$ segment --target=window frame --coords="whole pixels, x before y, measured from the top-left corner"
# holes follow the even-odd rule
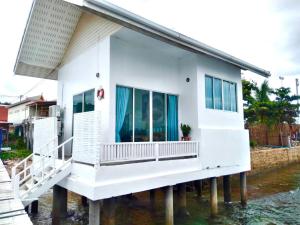
[[[91,112],[89,111],[85,111],[85,106],[84,108],[85,102],[85,93],[92,91],[93,91],[94,95],[94,109],[90,111],[95,111],[95,88],[91,88],[93,89],[89,89],[85,91],[75,94],[74,94],[72,99],[73,109],[72,107],[73,112],[72,112],[73,114],[87,112]],[[74,113],[74,97],[76,96],[80,96],[81,94],[81,101],[82,103],[81,112],[78,112]]]
[[[238,105],[238,93],[237,82],[230,81],[226,79],[223,79],[219,77],[210,75],[209,74],[205,74],[204,78],[204,95],[205,109],[208,110],[216,110],[226,112],[238,113],[239,112]],[[235,102],[236,110],[232,110],[232,106],[230,105],[231,110],[225,110],[224,101],[225,103],[224,96],[224,82],[230,83],[229,84],[229,85],[234,85],[235,87],[235,94],[234,92],[235,98]],[[214,81],[216,79],[221,80],[221,90],[222,96],[221,100],[222,104],[222,109],[217,109],[215,106],[215,101],[214,86],[215,88]],[[206,104],[206,88],[205,84],[206,80],[205,78],[208,77],[212,79],[212,96],[213,108],[208,108]],[[231,86],[230,86],[229,91],[230,92],[229,95],[231,99]],[[231,100],[230,103],[231,105]]]

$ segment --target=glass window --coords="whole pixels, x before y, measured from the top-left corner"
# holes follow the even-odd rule
[[[226,81],[223,81],[223,85],[224,99],[224,110],[230,111],[231,109],[231,103],[230,88],[230,83]]]
[[[170,141],[178,141],[178,97],[174,95],[167,95],[167,140]]]
[[[217,109],[222,109],[222,80],[220,79],[214,78],[213,83],[213,87],[214,93],[213,91],[214,95],[213,93],[214,101],[214,108]]]
[[[138,89],[135,89],[135,99],[134,114],[135,112],[134,121],[135,126],[134,129],[134,141],[137,142],[143,142],[151,140],[149,136],[150,132],[150,115],[149,110],[150,112],[149,97],[149,91],[142,90]]]
[[[133,90],[134,89],[125,87],[117,86],[116,97],[116,142],[132,142],[133,140]]]
[[[205,92],[206,108],[214,109],[212,108],[214,108],[213,99],[213,78],[208,76],[205,76]]]
[[[152,98],[153,106],[153,112],[152,110],[153,118],[153,141],[165,141],[166,139],[166,123],[165,116],[166,118],[165,103],[165,94],[161,93],[153,92]]]
[[[84,92],[84,112],[94,111],[94,97],[95,91],[93,90],[95,89]]]
[[[82,94],[78,94],[78,95],[73,96],[73,113],[81,113],[83,110]]]
[[[231,111],[237,112],[237,102],[236,93],[237,95],[236,88],[236,83],[231,83],[230,87],[231,99]]]

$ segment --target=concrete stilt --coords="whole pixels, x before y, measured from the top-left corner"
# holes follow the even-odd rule
[[[231,201],[231,186],[230,175],[227,175],[223,177],[223,188],[224,202],[226,203],[230,203]]]
[[[247,187],[246,176],[246,172],[241,172],[240,175],[240,193],[241,199],[241,203],[244,207],[247,203]]]
[[[36,214],[38,213],[38,200],[34,201],[31,203],[31,213]]]
[[[174,217],[173,200],[173,186],[169,186],[167,187],[166,187],[164,191],[165,191],[165,208],[166,216],[165,214],[166,221],[166,225],[174,225]]]
[[[179,210],[179,214],[182,215],[186,216],[189,215],[188,210],[187,212],[187,207],[186,190],[186,184],[184,183],[178,185],[178,194]]]
[[[155,207],[155,189],[153,189],[149,191],[150,197],[150,204],[152,209],[156,208]]]
[[[196,180],[198,181],[194,181],[195,190],[196,190],[197,197],[201,198],[202,196],[202,180]]]
[[[95,201],[89,200],[89,225],[100,225],[100,200]]]
[[[105,199],[104,202],[104,213],[106,218],[107,224],[108,225],[115,225],[116,223],[115,218],[116,202],[116,198],[112,198],[108,199]]]
[[[86,197],[85,196],[81,196],[81,202],[84,207],[87,207],[88,205],[88,201]]]
[[[64,188],[57,185],[56,184],[53,188],[53,199],[52,218],[52,223],[53,225],[57,225],[60,224],[61,217],[62,218],[63,218],[67,216],[67,189]]]
[[[212,177],[211,179],[210,177],[210,198],[211,212],[211,216],[216,216],[218,212],[218,207],[217,190],[217,179],[216,177]]]

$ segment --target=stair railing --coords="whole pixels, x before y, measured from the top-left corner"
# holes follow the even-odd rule
[[[47,149],[42,154],[38,154],[34,153],[27,157],[12,168],[12,181],[14,193],[15,197],[20,197],[21,199],[26,196],[26,194],[43,182],[58,171],[62,169],[66,164],[71,163],[72,157],[65,161],[65,146],[73,140],[73,137],[68,139],[53,149],[49,151],[49,146],[52,142],[57,140],[57,137],[48,143],[40,148],[39,150]],[[30,180],[31,178],[31,182],[30,187],[21,194],[20,193],[20,187]],[[61,160],[57,166],[56,164],[56,159],[58,156],[59,151],[61,151]],[[34,184],[34,178],[39,176],[39,174],[41,179],[38,179]],[[17,172],[17,168],[23,165],[23,169]],[[46,169],[50,167],[52,168],[50,172]]]

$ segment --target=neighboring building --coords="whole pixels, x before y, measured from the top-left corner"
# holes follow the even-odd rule
[[[30,114],[28,105],[32,104],[36,102],[44,101],[44,99],[42,95],[38,95],[40,96],[29,97],[23,100],[16,103],[12,104],[8,106],[8,121],[14,125],[18,125],[22,124],[24,120],[29,118]]]
[[[216,182],[216,177],[239,173],[243,179],[246,171],[250,170],[249,132],[244,129],[241,70],[248,70],[267,77],[270,73],[244,61],[133,14],[109,3],[91,0],[67,1],[57,1],[36,0],[33,5],[20,48],[15,67],[15,74],[27,76],[58,80],[58,103],[63,111],[63,137],[65,141],[59,149],[72,157],[67,161],[59,159],[60,164],[53,164],[43,149],[43,144],[48,143],[46,150],[56,139],[56,123],[51,118],[37,121],[35,134],[39,143],[35,142],[34,154],[46,157],[52,176],[46,180],[38,180],[39,188],[25,189],[20,195],[25,205],[55,184],[91,199],[89,208],[96,211],[90,213],[91,224],[98,224],[99,204],[98,200],[167,186],[169,191],[172,185],[209,178]],[[192,127],[191,141],[180,141],[180,123],[188,124]],[[54,146],[49,153],[51,157],[56,157],[52,150],[58,150]],[[168,195],[168,207],[172,203]],[[69,4],[76,1],[78,5]]]
[[[2,131],[1,130],[2,138],[1,140],[3,140],[5,144],[8,140],[9,127],[10,123],[8,121],[8,105],[0,105],[0,128]]]

